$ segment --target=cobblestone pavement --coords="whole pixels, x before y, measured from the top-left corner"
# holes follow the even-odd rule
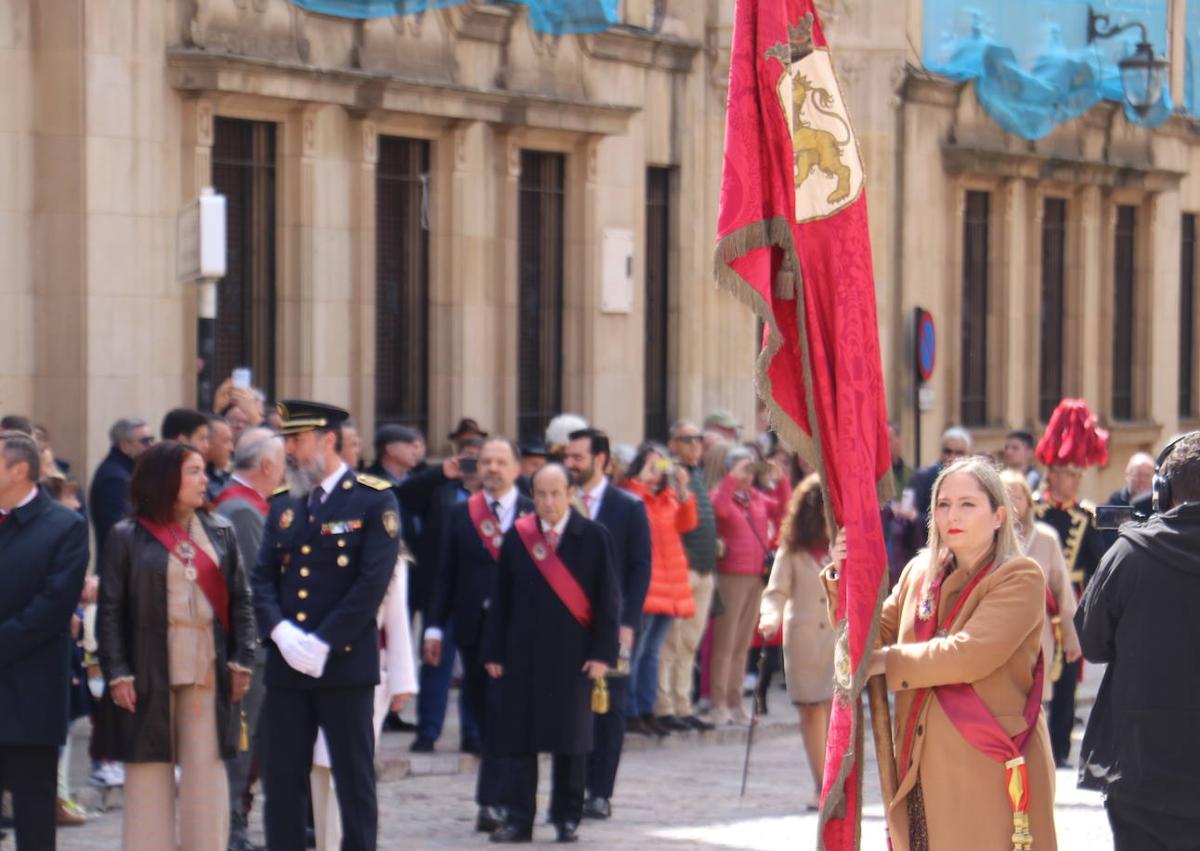
[[[765,851],[815,848],[816,815],[804,812],[804,803],[813,792],[800,738],[791,723],[782,694],[772,698],[775,712],[757,734],[746,798],[738,798],[744,747],[743,733],[731,730],[703,742],[675,740],[661,747],[637,737],[621,768],[613,819],[605,822],[586,821],[581,830],[582,845],[602,849],[743,849]],[[474,776],[471,760],[442,753],[407,763],[408,734],[386,734],[382,750],[383,778],[378,789],[381,808],[380,851],[419,851],[423,849],[467,849],[488,847],[484,836],[472,832]],[[1099,795],[1076,789],[1073,771],[1059,771],[1056,807],[1060,849],[1064,851],[1095,851],[1112,846]],[[98,815],[87,827],[60,832],[59,851],[95,851],[119,848],[121,821],[119,810]],[[883,814],[874,767],[866,777],[862,849],[884,849]],[[534,832],[538,843],[551,848],[554,833],[549,825],[539,824]],[[540,805],[545,812],[548,772],[543,766]],[[448,728],[440,748],[457,744],[457,731]],[[1099,673],[1092,669],[1086,691],[1093,693]],[[255,820],[255,834],[261,842],[261,824]],[[11,851],[11,841],[0,848]]]

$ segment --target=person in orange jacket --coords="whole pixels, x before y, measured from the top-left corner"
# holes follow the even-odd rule
[[[629,468],[623,487],[645,502],[650,525],[652,550],[651,578],[643,609],[645,617],[632,654],[627,708],[627,730],[636,733],[665,736],[676,729],[656,721],[653,712],[657,697],[659,652],[674,618],[691,616],[696,612],[688,574],[688,563],[681,536],[699,525],[695,500],[688,488],[688,472],[672,461],[666,448],[653,442],[641,445]]]

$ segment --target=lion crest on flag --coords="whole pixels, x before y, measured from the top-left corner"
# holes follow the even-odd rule
[[[797,222],[802,223],[828,217],[857,200],[864,184],[864,168],[828,50],[815,48],[812,36],[813,17],[810,13],[788,29],[789,44],[778,43],[766,51],[765,58],[778,60],[783,67],[777,86],[780,101],[791,132],[794,161],[795,205]]]

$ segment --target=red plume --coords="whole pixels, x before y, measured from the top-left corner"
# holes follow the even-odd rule
[[[1055,409],[1037,446],[1036,453],[1039,460],[1047,466],[1058,465],[1082,468],[1107,464],[1109,435],[1107,431],[1097,425],[1096,419],[1083,399],[1063,399]]]

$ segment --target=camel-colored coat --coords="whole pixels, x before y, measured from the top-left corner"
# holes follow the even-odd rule
[[[1047,585],[1059,605],[1059,614],[1065,655],[1067,650],[1080,648],[1073,621],[1076,608],[1076,601],[1058,534],[1053,527],[1037,521],[1033,526],[1031,534],[1022,541],[1026,555],[1038,563],[1045,573]],[[1044,622],[1042,645],[1046,668],[1043,702],[1051,700],[1053,688],[1051,669],[1055,646],[1052,620],[1047,616]]]
[[[945,635],[916,643],[914,627],[927,556],[922,554],[909,563],[882,609],[881,640],[890,647],[886,662],[887,685],[895,694],[895,744],[898,760],[909,713],[919,688],[966,682],[974,685],[983,702],[1010,736],[1026,728],[1022,715],[1030,689],[1043,633],[1045,577],[1040,567],[1029,558],[1017,557],[993,569],[976,587]],[[1004,768],[963,739],[931,693],[917,722],[911,769],[900,766],[900,787],[886,814],[894,851],[910,851],[907,797],[919,777],[922,785],[930,851],[1008,851],[1012,846],[1012,811],[1006,791]],[[1055,851],[1057,846],[1053,815],[1055,778],[1045,718],[1041,713],[1025,750],[1030,786],[1030,824],[1034,851]],[[938,615],[939,624],[948,614],[975,573],[959,569],[944,581]]]
[[[781,548],[776,555],[768,584],[762,595],[760,606],[760,626],[776,629],[782,626],[786,683],[790,699],[797,704],[809,704],[830,701],[833,695],[833,672],[836,635],[827,620],[827,594],[821,579],[821,566],[807,550],[791,551]]]

